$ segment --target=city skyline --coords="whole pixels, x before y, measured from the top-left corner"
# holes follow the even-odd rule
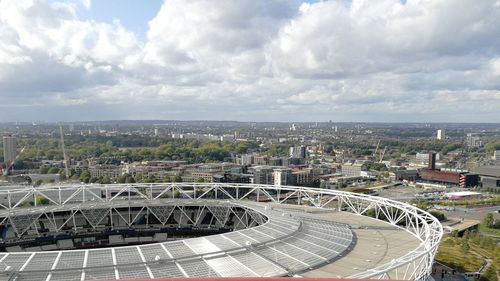
[[[499,123],[500,100],[500,1],[429,1],[425,0],[345,1],[233,1],[225,3],[206,1],[150,1],[141,4],[128,0],[119,5],[115,0],[98,1],[84,0],[61,1],[49,0],[19,1],[5,0],[0,2],[0,98],[1,122],[113,120],[220,120],[293,122],[331,120],[338,122]]]

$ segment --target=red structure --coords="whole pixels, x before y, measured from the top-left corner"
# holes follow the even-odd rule
[[[463,188],[470,186],[476,186],[478,183],[478,176],[462,172],[443,171],[435,169],[436,153],[432,152],[429,152],[429,159],[428,168],[419,170],[419,174],[421,179],[428,181],[433,181],[438,182],[449,183],[458,185]]]
[[[431,170],[435,170],[436,153],[432,152],[429,152],[428,169]]]
[[[421,179],[429,181],[433,181],[440,182],[456,184],[458,185],[460,182],[460,173],[436,170],[435,168],[436,156],[436,152],[429,152],[429,161],[427,169],[421,169],[419,172]]]
[[[456,184],[458,185],[460,181],[460,179],[461,173],[444,171],[427,169],[424,169],[420,170],[420,176],[423,180],[441,182]]]

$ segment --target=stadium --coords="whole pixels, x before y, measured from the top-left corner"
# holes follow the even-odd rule
[[[433,260],[443,233],[442,226],[432,215],[413,206],[384,198],[333,190],[302,187],[224,183],[165,183],[153,184],[73,185],[38,187],[11,187],[0,190],[0,280],[41,280],[46,281],[71,280],[121,280],[162,278],[257,277],[353,278],[372,279],[427,280],[430,276]]]

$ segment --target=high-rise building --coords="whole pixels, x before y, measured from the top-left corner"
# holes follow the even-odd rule
[[[273,169],[268,167],[256,167],[253,173],[254,178],[253,181],[254,184],[273,184]]]
[[[302,145],[300,146],[298,146],[290,147],[289,154],[290,158],[298,158],[302,159],[306,158],[306,146]]]
[[[438,129],[437,132],[437,139],[440,140],[444,140],[445,138],[445,133],[444,129]]]
[[[273,177],[274,185],[277,186],[284,185],[288,185],[292,184],[291,179],[292,174],[292,170],[290,169],[277,169],[273,171]]]
[[[483,145],[481,140],[478,136],[471,133],[468,133],[466,139],[466,144],[468,148],[475,148],[480,147]]]
[[[16,137],[9,135],[3,137],[3,144],[4,158],[4,162],[7,166],[9,165],[15,160],[16,156],[17,141]]]

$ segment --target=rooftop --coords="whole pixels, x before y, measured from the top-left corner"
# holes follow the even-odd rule
[[[496,165],[497,166],[483,166],[476,168],[475,172],[480,175],[484,176],[499,177],[500,177],[500,166]]]

